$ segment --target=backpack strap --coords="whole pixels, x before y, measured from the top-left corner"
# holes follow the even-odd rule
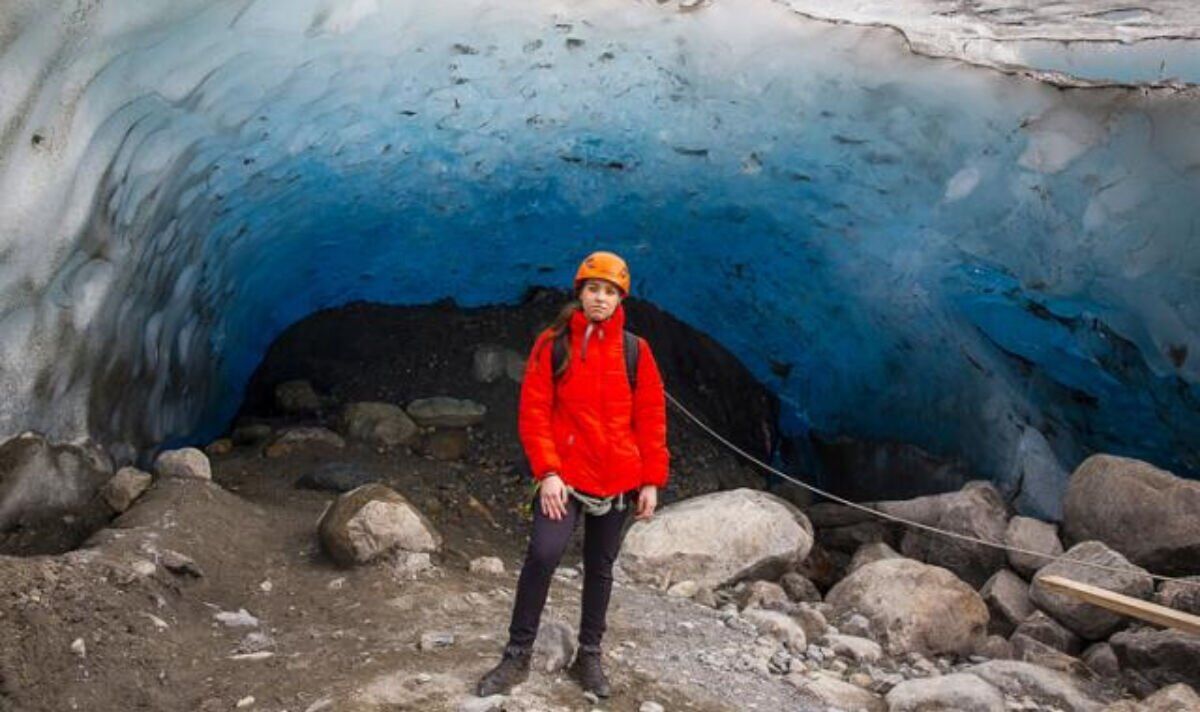
[[[640,338],[626,329],[623,333],[623,348],[627,378],[632,392],[636,392],[638,364],[640,353]],[[553,378],[557,381],[565,372],[569,342],[569,329],[565,328],[553,338],[551,356],[551,362]]]

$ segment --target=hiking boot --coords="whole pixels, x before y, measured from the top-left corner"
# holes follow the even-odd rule
[[[581,646],[569,671],[569,675],[579,683],[585,692],[590,692],[600,698],[608,698],[611,693],[611,688],[601,665],[601,652],[599,647]]]
[[[486,697],[498,694],[508,694],[513,687],[527,680],[531,664],[531,648],[525,648],[509,645],[504,650],[501,661],[484,675],[477,685],[476,692],[479,697]]]

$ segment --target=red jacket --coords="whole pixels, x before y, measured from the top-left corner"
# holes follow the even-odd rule
[[[519,435],[535,477],[540,480],[548,473],[558,473],[565,483],[588,495],[609,496],[648,484],[664,487],[667,481],[669,455],[666,444],[666,422],[664,390],[661,376],[648,344],[640,338],[636,394],[631,393],[624,358],[623,334],[625,315],[620,304],[609,319],[594,325],[584,354],[583,343],[589,320],[579,309],[570,318],[570,356],[567,370],[555,383],[551,365],[554,334],[548,329],[538,336],[529,358],[522,384],[518,425]]]

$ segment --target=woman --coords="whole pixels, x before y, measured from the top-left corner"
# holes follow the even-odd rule
[[[519,435],[539,487],[531,537],[518,584],[508,641],[501,662],[482,678],[476,690],[480,696],[505,693],[528,677],[532,649],[551,580],[577,521],[584,519],[584,572],[578,655],[569,672],[587,691],[604,698],[611,690],[602,668],[600,646],[612,584],[612,567],[620,548],[622,528],[630,505],[636,504],[636,519],[649,519],[657,508],[657,490],[665,485],[668,474],[664,386],[647,342],[625,333],[622,300],[629,294],[629,268],[618,255],[597,251],[582,261],[574,281],[577,300],[567,304],[553,325],[539,335],[531,352],[522,385],[519,414]]]

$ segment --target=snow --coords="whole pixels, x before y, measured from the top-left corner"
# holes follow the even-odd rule
[[[517,300],[531,285],[564,285],[583,253],[601,244],[630,258],[635,292],[717,338],[782,397],[787,430],[910,441],[1014,487],[1022,471],[1032,510],[1048,511],[1063,474],[1095,449],[1141,457],[1181,473],[1200,474],[1200,206],[1200,106],[1193,86],[1197,9],[1185,2],[1053,4],[867,3],[737,0],[682,4],[624,0],[465,0],[453,3],[309,0],[100,2],[80,7],[19,2],[0,24],[0,345],[0,435],[34,427],[65,439],[89,433],[125,454],[211,438],[227,426],[251,372],[276,334],[312,311],[363,299],[406,305],[451,297],[466,306]]]

